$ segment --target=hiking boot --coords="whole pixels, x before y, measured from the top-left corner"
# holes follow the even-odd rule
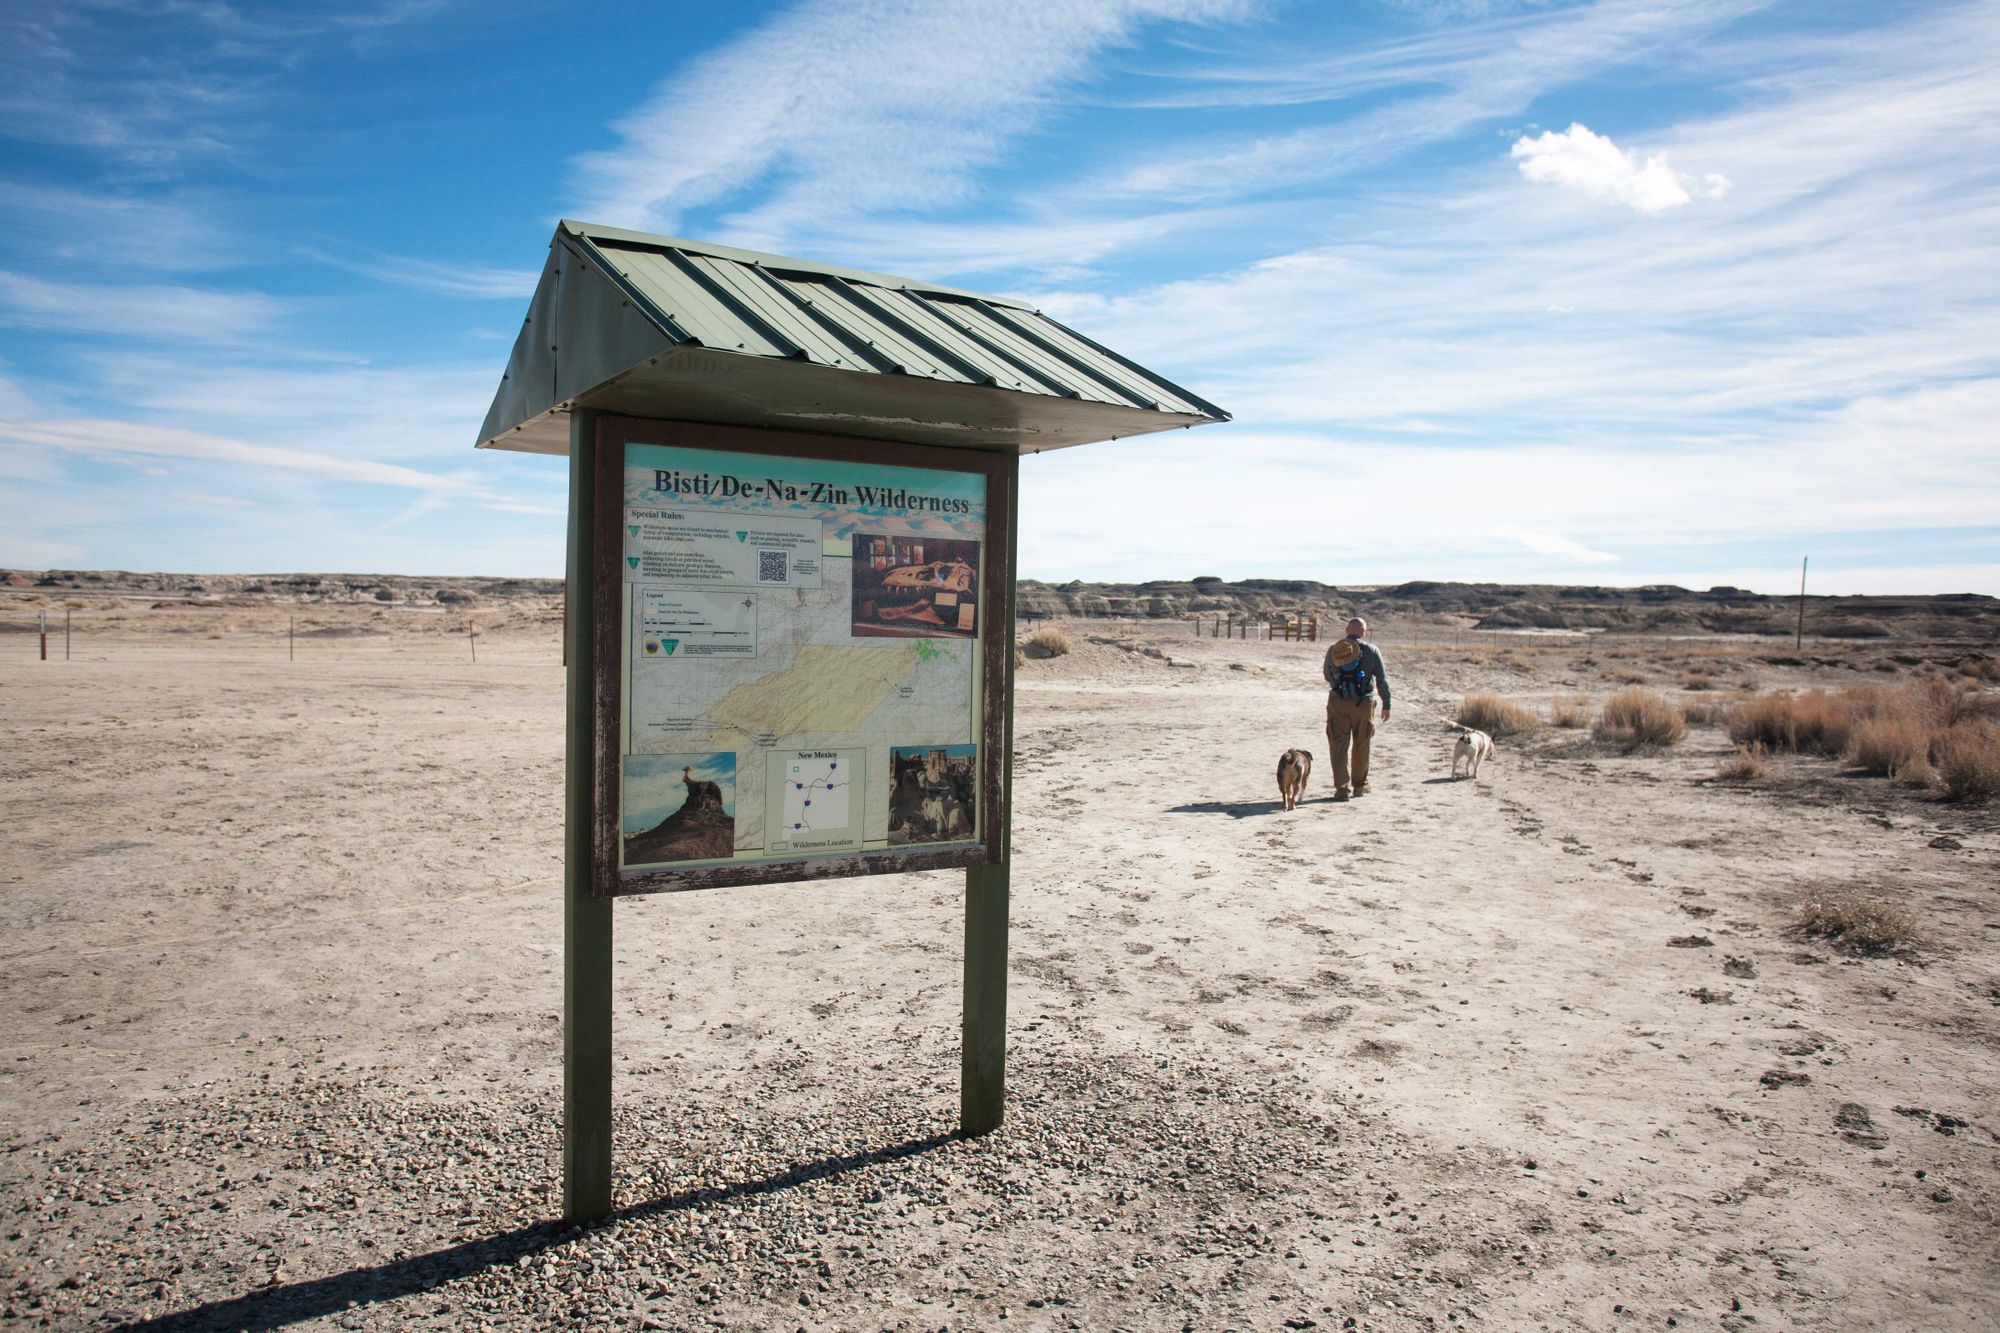
[[[1357,798],[1367,795],[1370,791],[1370,787],[1365,784],[1355,787],[1352,795]]]
[[[1350,793],[1345,789],[1338,789],[1332,799],[1338,803],[1343,803],[1350,800]]]

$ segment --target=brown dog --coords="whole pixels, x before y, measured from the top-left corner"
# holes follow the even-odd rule
[[[1295,809],[1301,798],[1309,777],[1314,756],[1309,752],[1297,749],[1288,749],[1279,759],[1277,769],[1277,779],[1284,810]]]

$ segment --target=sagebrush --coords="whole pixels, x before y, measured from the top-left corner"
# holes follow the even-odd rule
[[[1937,782],[1947,796],[1955,800],[1967,801],[1988,799],[2000,793],[2000,729],[1986,720],[1963,723],[1941,734],[1937,741],[1933,761]]]
[[[1796,920],[1803,933],[1825,940],[1851,953],[1882,954],[1909,947],[1915,940],[1915,920],[1907,909],[1880,896],[1847,889],[1816,887],[1807,894],[1796,910]]]
[[[1740,746],[1730,755],[1718,762],[1715,775],[1721,781],[1737,783],[1760,781],[1768,775],[1767,753],[1762,745],[1753,744],[1749,746]]]
[[[1036,630],[1023,641],[1023,649],[1029,657],[1041,659],[1057,657],[1068,654],[1072,649],[1071,641],[1061,632],[1052,628],[1045,627]]]
[[[1672,702],[1654,691],[1634,687],[1618,692],[1604,703],[1592,732],[1600,742],[1628,751],[1650,746],[1670,746],[1684,739],[1687,729],[1686,717]]]
[[[1477,691],[1464,695],[1454,718],[1461,725],[1485,732],[1492,737],[1505,737],[1537,730],[1541,721],[1534,710],[1489,691]]]

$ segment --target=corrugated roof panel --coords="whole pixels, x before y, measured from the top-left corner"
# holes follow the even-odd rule
[[[848,348],[800,310],[778,287],[774,278],[760,267],[692,252],[683,252],[687,260],[701,269],[765,323],[802,351],[807,360],[830,365],[850,366],[852,361]]]
[[[747,323],[676,262],[674,251],[655,252],[621,247],[599,247],[600,253],[649,300],[692,337],[708,347],[776,357],[788,356],[790,348],[778,344]]]
[[[1127,406],[1139,405],[1133,395],[1097,381],[1047,351],[1010,324],[998,320],[996,309],[976,302],[924,298],[941,316],[962,326],[968,334],[1018,366],[1043,385],[1041,392]]]
[[[1037,313],[991,308],[991,318],[1018,328],[1099,381],[1129,391],[1140,404],[1170,411],[1209,415],[1208,407],[1177,392],[1172,385],[1117,359],[1055,321]]]
[[[907,373],[963,383],[981,383],[984,378],[975,366],[967,365],[913,327],[875,299],[885,290],[832,278],[821,284],[827,302],[837,303],[843,321],[875,346],[896,357]]]
[[[921,374],[932,379],[931,357],[893,337],[863,318],[841,291],[811,276],[789,272],[767,272],[771,281],[795,300],[806,318],[813,318],[848,347],[848,363],[862,370],[875,370],[881,374]]]
[[[1107,374],[1103,366],[1071,355],[1070,350],[1050,336],[1056,329],[1052,322],[1036,314],[989,309],[983,313],[995,324],[1010,329],[1026,343],[1065,368],[1077,380],[1098,386],[1116,401],[1151,409],[1161,408],[1158,386],[1149,380],[1135,380],[1114,370]]]
[[[1228,414],[1018,302],[880,274],[672,238],[564,222],[480,443],[560,452],[567,444],[555,422],[576,406],[743,424],[782,423],[862,436],[981,447],[1050,448],[1223,419]],[[919,382],[898,384],[882,377],[896,371]]]
[[[933,295],[906,291],[898,294],[929,318],[947,328],[960,343],[973,351],[994,369],[998,383],[1015,390],[1067,398],[1082,398],[1066,382],[1042,370],[1033,362],[1011,354],[1003,343],[981,334],[979,328],[985,322],[977,318],[978,308],[975,303],[940,299]]]
[[[1016,388],[1033,391],[992,354],[937,317],[905,291],[848,283],[842,284],[849,299],[865,308],[874,319],[896,331],[902,339],[923,349],[949,378],[959,383]]]

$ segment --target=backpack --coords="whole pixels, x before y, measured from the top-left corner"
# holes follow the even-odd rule
[[[1353,661],[1343,666],[1337,666],[1333,691],[1336,696],[1345,700],[1357,700],[1373,696],[1373,680],[1367,668],[1368,657],[1365,651],[1357,654]]]

